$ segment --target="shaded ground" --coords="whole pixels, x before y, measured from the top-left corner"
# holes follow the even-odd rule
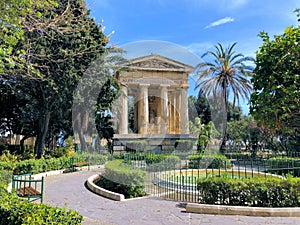
[[[300,224],[300,218],[284,218],[278,217],[274,218],[266,217],[228,216],[218,215],[206,215],[185,213],[185,203],[172,201],[163,200],[158,198],[151,197],[121,202],[113,201],[94,194],[85,188],[85,182],[89,176],[99,173],[103,169],[93,169],[90,171],[83,171],[45,177],[45,203],[54,206],[65,207],[69,209],[75,210],[85,217],[84,224],[87,225],[110,224],[119,224],[123,225],[130,224],[147,224],[151,225],[170,224],[189,224],[193,225],[200,224],[207,225],[211,224],[234,225],[234,224],[245,225],[255,224],[256,225],[275,224],[279,225],[288,224]]]

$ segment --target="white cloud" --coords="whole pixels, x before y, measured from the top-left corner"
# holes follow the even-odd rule
[[[217,26],[224,24],[229,23],[234,21],[234,18],[230,17],[227,17],[220,19],[211,23],[204,28],[206,29]]]

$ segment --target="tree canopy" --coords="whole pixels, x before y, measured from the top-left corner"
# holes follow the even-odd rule
[[[24,30],[41,30],[42,27],[50,26],[50,23],[45,23],[45,21],[37,20],[34,18],[41,18],[43,13],[39,10],[36,10],[37,8],[45,10],[49,9],[55,6],[56,8],[57,4],[54,0],[37,0],[33,1],[27,0],[2,0],[0,3],[0,34],[1,38],[0,45],[0,73],[1,77],[4,75],[16,75],[16,70],[14,73],[10,73],[12,68],[17,69],[30,69],[30,65],[26,64],[26,59],[25,61],[24,55],[26,55],[26,49],[19,49],[18,51],[14,51],[14,47],[17,45],[20,40],[24,40]],[[54,30],[54,24],[57,24],[58,20],[54,19],[52,22],[52,26]]]
[[[21,27],[23,31],[23,35],[12,48],[12,54],[25,50],[26,54],[22,56],[25,61],[38,76],[27,76],[30,71],[26,70],[17,70],[13,66],[5,72],[8,72],[2,76],[3,84],[7,88],[11,89],[12,97],[16,97],[16,104],[20,104],[18,117],[11,117],[20,124],[31,122],[27,120],[20,120],[20,118],[32,118],[34,121],[31,132],[28,132],[23,129],[16,130],[16,134],[21,134],[25,135],[30,134],[37,137],[35,147],[38,158],[42,156],[45,144],[45,140],[57,135],[62,131],[68,134],[72,134],[72,115],[73,93],[79,81],[91,63],[106,52],[106,46],[108,42],[108,38],[103,32],[102,27],[89,17],[89,12],[85,7],[85,2],[82,0],[56,0],[57,4],[52,4],[45,8],[41,5],[34,4],[34,14],[27,13],[21,22]],[[6,74],[17,72],[25,76],[16,76],[12,77]]]
[[[286,28],[283,34],[276,35],[272,40],[266,32],[261,32],[260,35],[263,41],[262,45],[256,53],[256,67],[252,81],[253,83],[254,91],[251,97],[251,105],[250,110],[255,119],[260,123],[268,126],[273,129],[278,129],[285,132],[292,132],[296,129],[300,128],[300,54],[300,25],[296,26],[291,26]],[[298,14],[299,10],[295,10]],[[300,19],[299,14],[298,15],[299,21]]]

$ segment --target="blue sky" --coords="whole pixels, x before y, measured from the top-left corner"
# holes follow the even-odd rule
[[[262,42],[258,35],[260,31],[265,31],[271,36],[282,33],[286,27],[293,25],[297,25],[297,19],[296,15],[293,11],[300,6],[300,0],[86,0],[87,6],[91,11],[91,16],[95,18],[99,23],[103,20],[106,34],[115,33],[111,36],[110,43],[124,48],[131,47],[126,50],[134,51],[133,47],[137,43],[149,43],[144,41],[154,40],[157,43],[163,43],[156,48],[157,52],[152,52],[156,50],[147,50],[153,53],[160,53],[159,50],[164,49],[165,44],[171,43],[179,47],[179,54],[182,54],[180,47],[190,52],[195,56],[191,57],[186,55],[187,58],[199,57],[208,50],[212,50],[215,44],[220,43],[226,46],[237,41],[236,51],[247,56],[255,56],[254,52],[257,51]],[[243,109],[246,114],[248,111],[248,107],[243,103]],[[191,87],[188,93],[193,94],[194,90]],[[194,64],[195,60],[189,63]],[[143,54],[142,51],[137,54]]]

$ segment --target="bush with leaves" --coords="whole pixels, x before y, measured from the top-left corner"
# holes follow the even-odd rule
[[[271,207],[300,207],[299,197],[300,199],[300,178],[288,178],[287,180],[276,177],[269,176],[269,177],[263,179],[259,178],[243,179],[232,179],[229,174],[225,174],[220,177],[215,176],[206,178],[200,178],[197,182],[197,187],[200,193],[200,197],[199,202],[203,204],[229,205],[242,206]]]
[[[79,155],[87,158],[88,158],[88,160],[91,166],[92,165],[102,165],[106,162],[108,161],[108,157],[107,155],[95,154],[84,153]]]
[[[146,163],[149,171],[163,171],[173,169],[175,169],[177,165],[179,165],[181,160],[180,160],[179,156],[173,155],[155,154],[148,154],[150,155],[146,155]]]
[[[203,154],[195,154],[188,156],[189,164],[188,162],[189,168],[197,169],[198,168],[230,168],[231,166],[229,159],[227,159],[227,157],[219,153],[217,154],[207,154],[209,155]]]
[[[123,160],[115,160],[108,162],[105,166],[105,172],[103,182],[103,188],[120,193],[120,194],[124,194],[125,198],[129,198],[141,196],[145,195],[144,188],[145,183],[146,179],[146,172],[139,169],[134,169],[124,164]]]
[[[74,211],[68,210],[61,208],[52,207],[44,204],[35,204],[19,198],[18,197],[8,193],[1,195],[0,202],[0,225],[15,224],[31,225],[34,224],[38,225],[51,224],[63,225],[72,224],[74,225],[81,224],[83,217]]]
[[[40,159],[32,159],[21,161],[17,163],[16,162],[13,172],[15,174],[24,174],[32,172],[34,174],[50,171],[55,170],[59,170],[67,168],[71,167],[70,166],[70,158],[68,157],[60,157],[60,158]]]

